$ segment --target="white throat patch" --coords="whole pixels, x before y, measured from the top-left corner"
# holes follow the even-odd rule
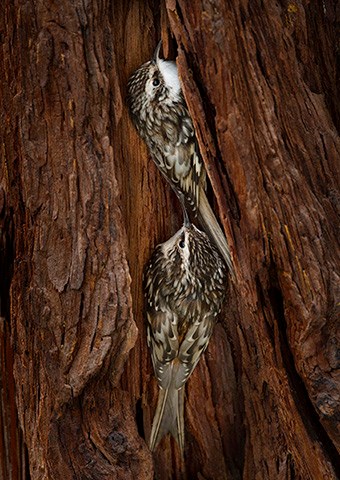
[[[190,254],[188,236],[188,234],[185,230],[185,245],[183,250],[182,251],[182,255],[183,261],[186,271],[188,271],[190,266],[190,261],[189,263],[190,258]]]
[[[170,89],[173,94],[178,96],[180,94],[181,90],[176,63],[172,61],[167,61],[159,59],[157,63],[166,85]]]

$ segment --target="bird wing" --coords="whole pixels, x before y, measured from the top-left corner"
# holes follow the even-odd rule
[[[178,354],[179,366],[173,379],[175,388],[181,388],[187,381],[197,364],[202,354],[207,347],[213,330],[214,322],[214,316],[209,312],[203,316],[196,316],[196,320],[193,321],[188,328],[184,337],[180,345]]]
[[[199,207],[200,188],[206,189],[206,174],[199,151],[192,122],[186,109],[179,108],[173,115],[165,117],[158,129],[158,133],[153,138],[147,139],[147,142],[157,165],[165,177],[178,195],[183,193],[186,200],[194,211]]]
[[[182,143],[174,145],[169,144],[165,150],[165,166],[172,181],[173,187],[182,193],[194,212],[198,208],[200,197],[200,187],[202,183],[205,185],[205,172],[201,158],[197,152],[196,147],[196,142],[193,137],[188,143]]]
[[[165,389],[169,387],[172,377],[172,363],[178,353],[178,349],[179,345],[178,341],[177,324],[177,318],[175,314],[168,309],[164,309],[164,311],[156,310],[146,312],[148,321],[147,330],[147,340],[150,350],[155,374],[161,388]]]

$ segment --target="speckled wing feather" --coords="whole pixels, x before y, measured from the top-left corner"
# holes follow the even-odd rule
[[[147,327],[147,340],[150,351],[155,374],[161,388],[165,389],[169,387],[172,381],[172,371],[171,364],[178,354],[178,350],[179,346],[177,328],[177,320],[173,312],[167,310],[157,312],[147,313],[148,326]]]
[[[200,190],[206,188],[206,175],[202,160],[199,154],[193,125],[186,108],[179,104],[172,106],[172,113],[168,112],[166,106],[161,105],[157,108],[163,109],[162,123],[154,136],[145,139],[157,165],[178,196],[183,194],[186,201],[190,206],[191,210],[195,212],[199,206]]]
[[[177,320],[175,315],[170,311],[166,309],[163,311],[158,311],[154,310],[147,314],[148,323],[147,330],[148,334],[147,339],[151,354],[154,370],[160,389],[155,415],[153,421],[150,439],[150,449],[154,450],[163,436],[170,432],[179,444],[182,455],[184,450],[184,388],[178,388],[176,385],[176,380],[180,368],[180,364],[177,360],[178,350],[179,346],[177,328]],[[181,382],[181,387],[183,386],[185,382]]]
[[[213,330],[214,322],[214,312],[209,312],[201,317],[196,312],[195,319],[182,319],[182,323],[188,326],[188,328],[180,339],[178,333],[176,316],[168,312],[147,313],[148,323],[148,345],[150,349],[154,370],[159,384],[161,388],[166,389],[171,385],[178,389],[182,388],[195,368],[200,357],[206,348]],[[171,364],[176,363],[176,368]],[[192,316],[188,311],[188,317]]]
[[[210,312],[202,318],[203,317],[197,317],[189,327],[181,343],[178,354],[179,365],[174,380],[175,388],[179,389],[185,384],[194,370],[202,354],[207,347],[213,330],[214,322],[214,315]]]
[[[176,315],[172,315],[170,311],[162,312],[153,312],[147,315],[148,319],[148,344],[150,349],[153,366],[161,390],[159,396],[150,438],[150,449],[154,450],[163,436],[170,432],[179,444],[182,454],[184,447],[184,386],[195,368],[210,339],[213,330],[215,313],[211,311],[202,317],[197,314],[196,308],[189,307],[187,312],[188,318],[182,320],[182,324],[188,326],[182,337],[179,340]],[[196,320],[190,319],[193,312]]]

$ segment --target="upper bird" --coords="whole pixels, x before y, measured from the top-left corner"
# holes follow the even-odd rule
[[[220,251],[231,273],[233,269],[229,246],[206,197],[206,173],[198,147],[193,124],[181,89],[176,62],[163,60],[159,56],[161,42],[159,42],[152,59],[141,66],[132,74],[128,82],[128,91],[127,102],[133,122],[138,132],[147,144],[153,159],[159,169],[171,186],[182,203],[193,213],[198,216],[199,220]]]

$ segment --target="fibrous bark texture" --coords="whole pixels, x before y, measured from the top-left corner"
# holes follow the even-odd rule
[[[205,0],[153,2],[95,0],[91,2],[3,0],[0,13],[0,115],[1,161],[0,182],[1,352],[0,479],[145,479],[311,480],[339,478],[339,244],[339,112],[338,71],[339,4],[335,0],[278,2]],[[131,72],[150,57],[161,35],[165,55],[177,60],[184,94],[196,128],[198,141],[210,180],[209,194],[232,249],[237,278],[229,283],[225,307],[207,350],[186,388],[186,446],[184,463],[172,438],[164,438],[153,457],[147,447],[158,392],[147,349],[142,288],[142,270],[156,244],[167,239],[180,226],[181,214],[178,203],[156,169],[130,121],[125,103],[126,83]]]

